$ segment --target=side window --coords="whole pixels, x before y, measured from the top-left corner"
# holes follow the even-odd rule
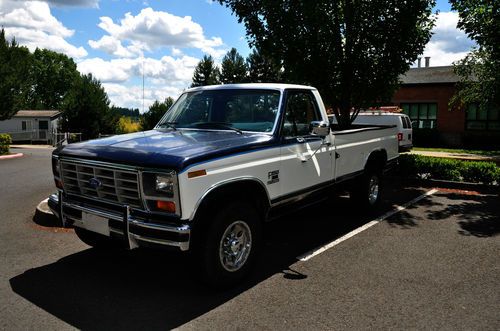
[[[317,121],[321,119],[319,112],[311,92],[290,92],[287,99],[286,108],[283,131],[283,136],[288,137],[305,136],[309,134],[309,126],[312,121]]]

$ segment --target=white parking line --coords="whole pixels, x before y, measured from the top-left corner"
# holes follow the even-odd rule
[[[369,222],[358,228],[333,241],[327,244],[312,250],[296,258],[301,261],[306,261],[314,257],[352,237],[375,225],[399,212],[404,210],[415,203],[437,192],[439,189],[432,189],[418,197],[406,203],[402,206],[398,206],[393,210],[390,211],[378,218]]]

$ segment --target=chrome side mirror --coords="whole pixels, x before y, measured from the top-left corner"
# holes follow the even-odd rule
[[[314,135],[322,137],[326,137],[330,132],[330,125],[328,122],[324,121],[312,121],[309,126],[310,132],[313,136]]]

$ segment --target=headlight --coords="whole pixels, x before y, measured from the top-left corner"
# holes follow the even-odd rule
[[[155,179],[156,187],[156,191],[163,193],[165,193],[170,196],[173,196],[174,192],[174,179],[172,175],[156,175],[156,181]]]
[[[157,173],[149,172],[145,172],[142,174],[143,178],[143,189],[146,199],[153,198],[165,198],[172,199],[175,197],[177,181],[177,177],[175,171],[168,171],[170,172]]]

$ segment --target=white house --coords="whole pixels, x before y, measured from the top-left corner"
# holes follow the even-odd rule
[[[7,133],[11,135],[13,143],[23,141],[52,143],[54,133],[57,133],[59,120],[61,112],[57,110],[20,110],[9,120],[0,121],[0,133]]]

